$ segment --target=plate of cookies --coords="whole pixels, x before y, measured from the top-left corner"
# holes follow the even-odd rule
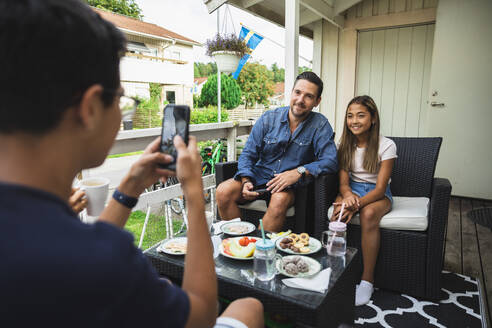
[[[277,249],[289,254],[301,254],[305,255],[315,253],[320,250],[322,246],[320,241],[315,238],[311,237],[306,233],[294,234],[296,233],[292,233],[284,238],[280,238],[276,240],[276,245]]]
[[[290,256],[285,256],[280,260],[276,262],[276,266],[278,271],[282,274],[289,277],[300,277],[300,278],[312,276],[317,273],[321,270],[321,264],[316,260],[306,256],[298,255],[288,255]]]

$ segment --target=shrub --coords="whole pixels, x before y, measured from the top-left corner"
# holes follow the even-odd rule
[[[190,118],[190,124],[214,123],[218,123],[218,111],[216,107],[209,106],[209,107],[202,109],[195,109],[191,111]],[[229,120],[227,111],[221,111],[221,121],[224,122]]]
[[[223,73],[221,75],[221,101],[223,106],[227,109],[231,109],[236,107],[240,104],[241,100],[241,90],[236,80],[230,76]],[[207,106],[212,105],[217,106],[217,74],[215,74],[210,76],[204,86],[203,86],[198,106]]]
[[[141,99],[141,102],[138,107],[135,113],[133,120],[133,127],[139,129],[144,128],[148,128],[157,127],[161,126],[161,119],[159,115],[159,102],[155,99]]]

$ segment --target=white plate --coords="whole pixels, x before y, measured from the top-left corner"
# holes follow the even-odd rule
[[[232,222],[224,223],[221,227],[220,229],[225,233],[229,235],[235,236],[239,236],[248,234],[256,230],[256,226],[253,224],[249,222],[243,221],[239,221],[241,222]],[[234,229],[235,229],[240,229],[244,231],[240,232],[234,231]]]
[[[295,252],[288,248],[284,249],[279,246],[280,242],[283,238],[281,238],[277,239],[275,243],[277,248],[277,249],[289,254],[301,255],[305,255],[312,254],[318,252],[321,248],[322,246],[320,241],[315,238],[311,237],[309,239],[309,245],[307,246],[310,250],[309,252],[305,253],[299,253]],[[285,238],[289,236],[285,236],[284,238]]]
[[[173,250],[172,247],[173,243],[175,245],[185,245],[186,247],[187,241],[187,237],[177,237],[162,242],[157,249],[158,252],[161,252],[172,255],[182,255],[186,254],[186,251],[177,250]]]
[[[276,263],[277,270],[282,274],[289,277],[298,278],[309,277],[316,274],[317,273],[321,270],[321,264],[316,260],[306,256],[298,255],[288,255],[290,256],[285,256],[281,259],[288,259],[294,257],[300,257],[308,264],[309,268],[310,269],[306,272],[302,273],[298,273],[297,275],[293,275],[288,273],[284,270],[280,260],[279,259]]]
[[[252,260],[254,256],[248,257],[247,258],[243,257],[238,257],[230,255],[224,252],[223,244],[221,241],[221,245],[220,243],[219,248],[220,254],[224,256],[232,259],[241,260]],[[222,240],[229,240],[231,241],[239,239],[244,237],[236,237],[234,238],[229,238]],[[257,240],[257,241],[261,238],[255,237],[248,237],[248,238]]]

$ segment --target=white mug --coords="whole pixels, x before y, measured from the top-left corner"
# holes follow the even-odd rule
[[[85,191],[86,196],[88,201],[87,206],[87,215],[89,216],[98,217],[104,209],[107,197],[108,197],[109,185],[110,181],[108,178],[100,177],[90,177],[92,178],[87,178],[80,181],[80,189]]]

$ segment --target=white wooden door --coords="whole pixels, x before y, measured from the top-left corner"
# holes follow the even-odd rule
[[[449,178],[453,188],[453,194],[477,198],[492,199],[492,81],[492,0],[440,0],[437,9],[436,25],[429,99],[435,105],[429,107],[427,135],[432,136],[443,136],[443,143],[438,162],[437,175]]]
[[[364,31],[359,31],[358,38],[356,87],[356,95],[369,95],[374,99],[379,109],[381,121],[381,134],[389,136],[420,136],[424,134],[428,107],[427,102],[435,24],[427,24],[415,26]]]

